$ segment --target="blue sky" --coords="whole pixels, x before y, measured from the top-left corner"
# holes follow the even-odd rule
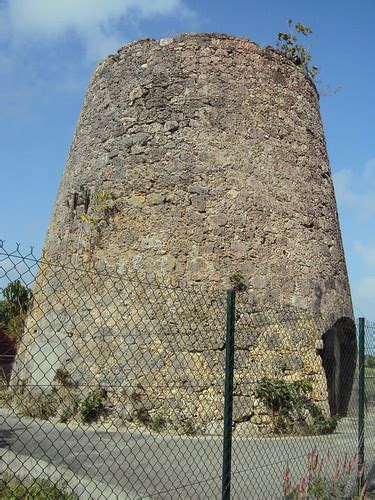
[[[374,127],[375,105],[373,88],[375,79],[374,52],[375,1],[371,0],[294,1],[264,0],[199,1],[195,0],[0,0],[0,122],[1,156],[0,238],[5,239],[10,250],[17,241],[25,246],[34,245],[37,253],[41,249],[58,187],[89,78],[99,60],[125,43],[138,38],[164,38],[186,31],[223,32],[246,36],[262,45],[273,45],[277,31],[285,29],[288,16],[311,26],[313,30],[311,51],[314,63],[322,69],[317,78],[321,96],[321,109],[337,197],[342,232],[356,315],[364,315],[375,320],[375,158]]]

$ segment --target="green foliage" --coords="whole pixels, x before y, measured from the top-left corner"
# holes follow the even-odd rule
[[[55,484],[48,480],[39,478],[39,479],[22,480],[12,477],[8,474],[4,474],[0,480],[0,499],[17,500],[22,498],[28,500],[34,499],[43,500],[78,500],[78,497],[74,494],[65,492],[63,487]]]
[[[375,356],[373,355],[365,355],[365,367],[370,368],[375,368]]]
[[[47,420],[54,418],[58,418],[61,423],[66,423],[75,417],[79,411],[80,403],[80,392],[76,385],[70,385],[69,380],[67,385],[55,386],[51,389],[46,389],[42,391],[30,391],[23,382],[18,386],[13,386],[7,387],[6,383],[0,379],[0,405],[9,408],[14,412],[22,416]]]
[[[16,342],[21,338],[24,331],[26,317],[25,313],[21,315],[10,318],[6,329],[6,332],[10,338]]]
[[[3,290],[3,295],[8,304],[8,308],[12,317],[17,316],[21,314],[26,313],[32,296],[32,292],[28,288],[21,284],[20,280],[15,280],[14,282],[10,282]]]
[[[86,398],[82,403],[80,407],[80,414],[81,418],[84,423],[90,423],[95,421],[101,416],[107,414],[106,408],[104,402],[107,396],[107,394],[105,390],[101,388],[97,388],[89,394]]]
[[[164,416],[160,415],[156,415],[156,416],[152,418],[150,425],[149,425],[151,429],[152,430],[156,432],[160,432],[164,430],[166,428],[167,424],[167,420]]]
[[[60,399],[55,389],[51,390],[46,390],[38,394],[26,394],[26,397],[18,404],[18,411],[20,415],[40,419],[47,420],[57,415]]]
[[[263,378],[258,384],[256,390],[256,396],[261,399],[275,412],[279,412],[283,410],[290,410],[296,407],[303,405],[305,398],[308,396],[312,389],[310,381],[300,380],[292,382],[287,382],[283,380]]]
[[[10,404],[14,396],[14,390],[9,389],[7,385],[7,384],[3,378],[0,378],[0,405],[2,406],[9,407]]]
[[[99,224],[103,220],[107,221],[111,213],[111,201],[113,200],[113,196],[109,192],[103,191],[98,191],[93,194],[91,198],[90,211],[90,215],[86,214],[81,214],[80,217],[82,221],[91,224],[95,226]]]
[[[72,380],[69,373],[66,370],[62,369],[56,372],[55,381],[61,384],[53,386],[52,389],[38,390],[32,391],[21,385],[18,387],[7,387],[5,383],[0,380],[0,404],[9,408],[14,412],[22,416],[45,420],[55,419],[62,423],[66,423],[73,419],[78,419],[82,422],[89,423],[96,421],[99,417],[108,413],[105,404],[107,394],[105,390],[99,388],[89,393],[83,400],[80,390]]]
[[[244,279],[243,275],[239,272],[234,272],[229,278],[229,280],[232,286],[232,288],[236,290],[237,291],[242,291],[246,290],[246,286],[244,283]]]
[[[310,402],[308,408],[312,417],[313,421],[313,428],[317,434],[328,434],[333,433],[337,426],[339,420],[339,416],[335,416],[328,418],[323,413],[322,409]]]
[[[9,322],[9,316],[10,310],[9,312],[8,302],[5,300],[1,300],[0,303],[0,329],[2,329],[6,330],[7,327]]]
[[[238,272],[234,272],[230,277],[230,282],[234,285],[236,285],[243,282],[244,278],[242,274]]]
[[[4,300],[0,301],[0,328],[4,330],[13,341],[18,341],[23,333],[27,311],[32,298],[32,291],[26,287],[18,280],[11,282],[3,289]]]
[[[256,391],[256,396],[264,402],[273,413],[273,418],[274,432],[278,434],[323,434],[332,433],[335,429],[337,425],[337,417],[326,417],[323,412],[311,399],[312,386],[309,380],[300,380],[289,382],[284,380],[264,378],[257,384]]]
[[[302,68],[304,72],[309,78],[314,79],[319,70],[317,66],[310,66],[311,59],[311,55],[308,49],[298,42],[299,35],[306,37],[313,33],[310,27],[301,23],[296,23],[294,24],[292,19],[288,19],[288,24],[289,32],[279,32],[276,41],[276,45],[283,54],[289,59]]]
[[[188,418],[183,422],[182,429],[183,433],[189,436],[195,436],[201,433],[202,432],[202,428],[198,425],[194,419],[195,418]]]
[[[151,417],[148,411],[144,409],[139,409],[136,413],[137,420],[154,432],[161,432],[167,429],[172,429],[176,432],[181,435],[194,436],[201,434],[203,430],[202,426],[198,424],[196,420],[193,417],[180,419],[176,422],[174,422],[169,418],[163,415],[156,415]]]

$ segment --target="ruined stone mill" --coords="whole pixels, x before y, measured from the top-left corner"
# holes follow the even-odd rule
[[[346,414],[355,370],[355,341],[352,306],[332,180],[315,85],[300,68],[273,48],[263,48],[244,38],[218,34],[185,34],[161,41],[145,39],[125,45],[98,65],[89,84],[45,241],[44,258],[34,288],[37,306],[31,312],[19,357],[24,363],[17,376],[36,385],[51,385],[57,368],[64,367],[79,386],[96,385],[107,387],[114,406],[131,418],[131,408],[155,414],[160,411],[182,419],[188,415],[204,419],[207,425],[222,419],[223,341],[225,337],[225,292],[233,275],[241,276],[245,306],[237,317],[241,359],[238,363],[235,398],[242,398],[240,407],[249,409],[234,417],[260,428],[267,423],[254,405],[253,381],[262,376],[308,377],[316,387],[315,399],[330,406],[331,413]],[[295,322],[292,331],[281,322],[289,310],[305,310],[310,316]],[[275,310],[271,320],[261,322],[258,303]],[[315,314],[323,318],[324,329],[316,327]],[[258,315],[259,327],[254,329],[251,315]],[[352,368],[342,372],[343,363]]]

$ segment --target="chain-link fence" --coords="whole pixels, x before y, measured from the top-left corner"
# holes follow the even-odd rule
[[[374,393],[372,382],[375,325],[365,322],[364,374],[367,392],[361,400],[361,365],[358,361],[358,330],[351,318],[329,317],[285,306],[259,305],[238,283],[228,292],[196,286],[178,286],[138,273],[105,269],[86,262],[57,262],[23,253],[19,247],[11,253],[0,245],[0,374],[2,381],[0,389],[0,498],[43,495],[47,498],[238,498],[292,498],[325,489],[332,495],[356,493],[357,482],[360,488],[372,463],[374,444],[371,422]],[[361,423],[362,399],[366,426]],[[366,467],[362,474],[363,448]]]
[[[374,430],[375,416],[375,323],[362,318],[360,321],[359,333],[362,338],[363,347],[362,351],[363,357],[362,363],[363,367],[363,374],[362,381],[359,392],[360,394],[363,385],[363,404],[359,409],[359,414],[364,414],[363,435],[363,442],[359,441],[359,450],[363,457],[363,461],[368,464],[369,470],[368,474],[370,486],[373,496],[375,496],[375,450]],[[361,428],[359,425],[359,436]]]

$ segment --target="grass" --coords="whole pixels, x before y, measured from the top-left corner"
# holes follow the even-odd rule
[[[15,500],[24,499],[29,500],[33,499],[44,500],[78,500],[78,496],[74,494],[66,492],[63,487],[57,485],[48,480],[39,478],[39,479],[20,480],[7,474],[5,474],[0,480],[0,499]]]
[[[22,386],[16,387],[8,387],[0,380],[0,405],[8,408],[15,413],[22,416],[45,420],[49,420],[56,417],[62,423],[66,423],[77,417],[82,401],[81,395],[78,388],[69,386],[56,386],[51,389],[45,389],[37,392],[33,392]]]

